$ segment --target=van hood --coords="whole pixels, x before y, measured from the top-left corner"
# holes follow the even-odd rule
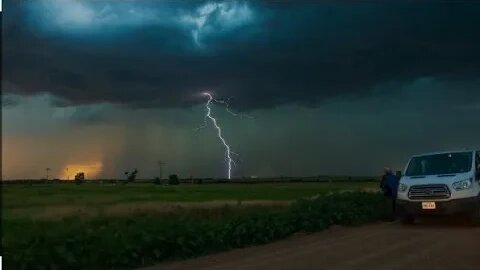
[[[472,177],[471,173],[461,173],[457,174],[447,174],[439,175],[417,176],[404,176],[402,177],[400,182],[409,185],[409,186],[413,185],[417,185],[440,184],[445,184],[449,186],[455,182],[468,179]]]

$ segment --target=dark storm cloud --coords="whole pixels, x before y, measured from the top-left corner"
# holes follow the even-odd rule
[[[399,4],[364,3],[360,4],[301,2],[230,2],[217,5],[213,2],[192,2],[162,3],[154,1],[109,1],[90,3],[86,1],[57,1],[55,5],[48,1],[42,1],[53,13],[46,17],[38,3],[33,9],[30,2],[5,1],[5,5],[4,80],[16,86],[11,92],[28,95],[47,92],[76,104],[107,102],[123,104],[135,107],[185,107],[203,101],[196,93],[209,89],[221,97],[234,96],[236,105],[244,109],[269,107],[286,104],[314,105],[332,98],[361,97],[370,94],[372,87],[390,82],[409,83],[419,78],[430,77],[439,80],[465,82],[473,81],[480,73],[480,35],[478,35],[480,6],[475,3],[452,3],[420,4],[411,2]],[[477,84],[456,92],[463,104],[479,98]],[[142,16],[131,15],[141,12]]]
[[[20,102],[18,96],[10,95],[2,95],[2,107],[13,107],[19,104]]]
[[[102,110],[97,108],[84,108],[77,110],[71,115],[69,119],[71,123],[76,124],[88,125],[104,123],[108,121],[108,119],[106,115],[102,113]]]

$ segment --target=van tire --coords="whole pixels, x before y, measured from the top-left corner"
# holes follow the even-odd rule
[[[402,224],[409,225],[413,225],[415,222],[415,217],[411,215],[405,215],[401,217],[401,220]]]

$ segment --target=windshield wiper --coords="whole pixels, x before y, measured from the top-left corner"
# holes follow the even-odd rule
[[[409,178],[414,179],[425,178],[425,176],[412,176]]]
[[[455,174],[440,174],[442,175],[437,175],[437,177],[452,177],[457,175]]]

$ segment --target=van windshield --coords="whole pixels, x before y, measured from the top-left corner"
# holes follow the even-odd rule
[[[412,158],[409,164],[406,172],[406,176],[419,176],[430,175],[453,174],[469,172],[472,167],[472,152],[459,152],[457,153],[451,153],[428,155],[424,156],[420,156]]]

